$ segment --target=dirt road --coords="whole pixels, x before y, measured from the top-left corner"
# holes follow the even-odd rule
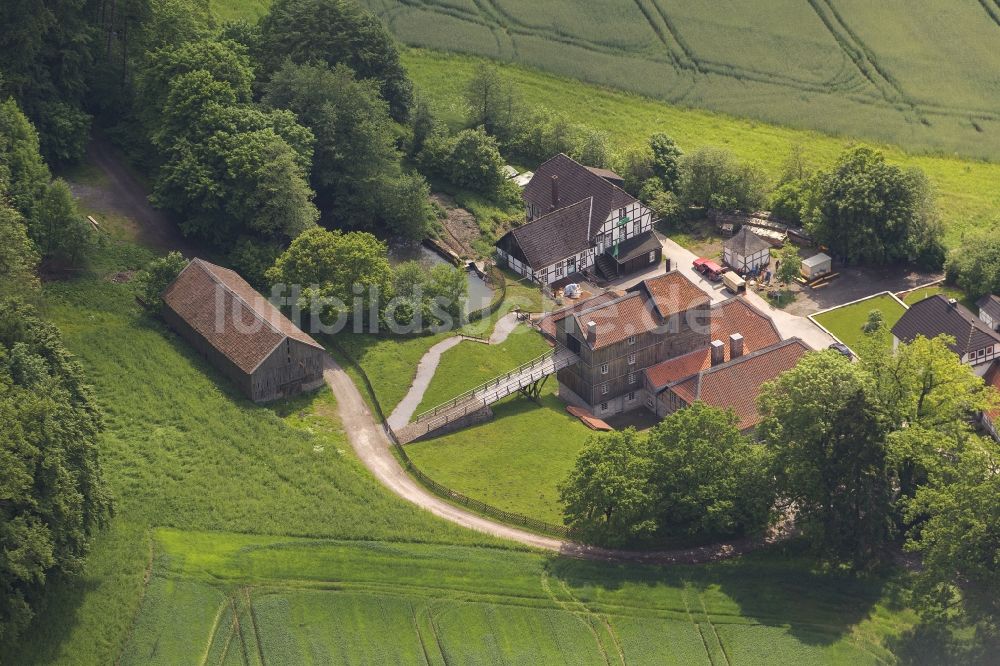
[[[79,194],[91,205],[103,211],[119,215],[136,223],[136,240],[141,244],[165,251],[178,250],[188,257],[197,256],[198,252],[194,246],[183,238],[176,224],[163,212],[154,208],[148,201],[149,190],[126,165],[123,159],[109,142],[101,137],[94,137],[87,148],[87,159],[107,178],[107,184],[100,188],[83,188],[88,191]]]
[[[491,520],[453,505],[431,493],[409,476],[392,453],[389,437],[375,420],[361,394],[343,369],[331,358],[327,356],[324,372],[325,379],[335,396],[343,426],[357,455],[379,482],[398,495],[442,518],[464,527],[540,549],[555,552],[566,556],[597,560],[661,564],[702,563],[739,555],[783,538],[788,534],[783,529],[764,539],[745,539],[733,542],[696,548],[667,551],[633,551],[599,548],[539,535]]]

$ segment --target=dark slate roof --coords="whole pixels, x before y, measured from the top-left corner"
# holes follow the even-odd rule
[[[592,226],[588,229],[588,239],[596,234],[601,224],[608,218],[612,211],[638,201],[633,196],[564,154],[560,153],[539,166],[530,182],[526,185],[523,191],[524,200],[541,211],[546,212],[554,209],[552,198],[552,176],[558,176],[559,207],[569,206],[588,198],[593,198],[593,205],[591,217]]]
[[[540,217],[510,231],[507,235],[515,240],[529,266],[537,271],[567,257],[580,253],[590,247],[588,232],[591,215],[591,199],[587,198],[572,205],[561,208]]]
[[[977,305],[980,311],[984,311],[996,322],[1000,321],[1000,297],[990,294],[988,294],[977,301]]]
[[[651,230],[637,235],[619,244],[618,249],[618,255],[614,257],[619,264],[624,263],[636,257],[648,254],[649,252],[661,249],[661,244],[659,240]]]
[[[235,364],[243,372],[250,374],[267,358],[276,347],[289,338],[321,350],[322,346],[297,327],[235,272],[196,258],[189,263],[163,292],[163,298],[167,306],[204,338],[206,342]]]
[[[892,328],[893,336],[905,342],[910,342],[918,336],[933,338],[940,335],[948,335],[956,339],[956,343],[950,346],[953,351],[961,356],[990,346],[1000,342],[1000,334],[995,333],[965,307],[957,303],[951,303],[944,296],[937,294],[913,304],[909,308]]]
[[[764,250],[768,250],[772,247],[768,242],[753,232],[747,226],[743,226],[739,232],[730,238],[725,240],[723,246],[741,256],[750,256]]]
[[[617,173],[609,169],[586,166],[587,170],[595,174],[617,186],[621,187],[625,180]]]

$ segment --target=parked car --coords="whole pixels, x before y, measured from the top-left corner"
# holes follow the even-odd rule
[[[845,357],[853,361],[854,355],[847,345],[843,343],[837,342],[829,345],[828,349],[834,350],[845,356]]]
[[[698,272],[713,281],[717,281],[721,279],[722,275],[725,271],[718,263],[706,258],[696,258],[693,262],[693,268]]]

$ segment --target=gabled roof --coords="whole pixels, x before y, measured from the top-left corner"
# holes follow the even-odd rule
[[[556,338],[556,329],[558,323],[571,314],[595,307],[604,304],[622,295],[611,292],[604,292],[555,311],[548,314],[541,319],[539,323],[539,327],[542,333],[552,338]]]
[[[298,328],[235,272],[196,258],[189,263],[163,293],[163,298],[168,307],[196,331],[213,347],[246,373],[251,373],[268,357],[275,348],[288,338],[322,350],[322,346]]]
[[[1000,322],[1000,296],[989,294],[979,299],[976,304],[980,311],[984,312],[992,318],[996,322]]]
[[[546,214],[512,230],[505,236],[514,239],[522,252],[527,264],[534,270],[539,270],[568,257],[582,252],[590,247],[588,232],[590,221],[592,200],[588,198]]]
[[[747,355],[780,342],[781,337],[772,320],[742,298],[734,297],[720,303],[713,304],[711,311],[711,340],[721,340],[725,345],[725,361],[731,360],[729,339],[732,334],[739,334],[743,336],[743,354]],[[655,391],[659,391],[671,384],[687,378],[711,366],[711,348],[707,347],[670,359],[646,368],[645,373],[648,381]]]
[[[960,356],[1000,343],[1000,334],[994,332],[984,323],[961,304],[951,302],[941,294],[936,294],[911,305],[892,328],[893,336],[905,342],[910,342],[920,335],[930,339],[944,334],[953,337],[956,342],[949,347]]]
[[[602,178],[611,182],[615,185],[621,187],[625,180],[618,174],[612,170],[598,167],[586,166],[585,168],[592,173],[601,177]]]
[[[596,235],[600,227],[613,211],[626,206],[638,200],[634,197],[583,165],[577,162],[564,154],[560,153],[539,166],[531,180],[524,188],[523,195],[525,201],[539,210],[545,212],[574,204],[591,197],[593,201],[588,239]],[[559,202],[557,206],[553,206],[552,183],[552,176],[558,176],[558,188]]]
[[[732,409],[738,418],[738,429],[746,430],[756,425],[760,418],[757,409],[757,399],[762,385],[795,366],[800,358],[811,350],[799,338],[793,338],[705,370],[671,387],[672,392],[689,405],[699,400],[710,406]]]
[[[620,342],[633,335],[637,335],[655,330],[660,325],[646,306],[646,301],[639,292],[631,292],[602,304],[582,310],[573,314],[584,343],[592,349],[600,349]],[[587,323],[592,321],[596,323],[596,336],[593,340],[589,339]]]
[[[723,242],[723,246],[741,256],[749,256],[765,250],[770,250],[771,246],[768,242],[753,232],[748,226],[743,226],[738,233]]]
[[[646,279],[630,289],[630,291],[644,291],[653,302],[656,310],[662,319],[667,319],[672,316],[695,307],[706,307],[710,301],[709,296],[679,271],[674,270],[657,277]]]
[[[617,255],[612,257],[619,265],[637,257],[647,255],[652,252],[662,249],[662,244],[653,231],[646,231],[626,240],[618,245],[617,250]]]

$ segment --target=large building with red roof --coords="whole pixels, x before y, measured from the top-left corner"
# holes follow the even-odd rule
[[[163,293],[165,321],[255,402],[264,402],[292,395],[321,385],[323,381],[324,348],[290,321],[235,272],[196,258],[189,263]]]
[[[625,293],[605,293],[556,312],[543,319],[539,326],[548,336],[577,354],[580,361],[558,371],[559,391],[564,400],[602,417],[643,407],[663,416],[698,401],[735,410],[741,429],[748,430],[757,424],[756,399],[761,386],[792,366],[810,349],[799,339],[783,340],[770,318],[739,296],[713,305],[706,293],[677,271],[641,281]]]

